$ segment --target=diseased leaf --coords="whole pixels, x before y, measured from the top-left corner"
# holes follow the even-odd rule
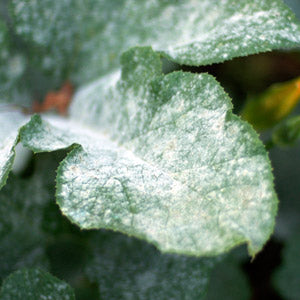
[[[5,107],[2,112],[0,110],[0,189],[2,188],[6,181],[9,173],[12,167],[13,162],[14,158],[14,154],[15,154],[13,149],[18,141],[19,128],[29,119],[19,112],[15,111],[5,111]]]
[[[277,201],[273,186],[270,164],[264,147],[251,127],[232,114],[230,100],[216,81],[210,75],[176,72],[162,76],[159,56],[149,48],[134,48],[122,56],[123,69],[121,78],[117,83],[118,75],[103,78],[77,93],[71,108],[71,120],[51,117],[46,121],[36,116],[21,131],[21,142],[36,152],[51,151],[76,145],[59,167],[57,178],[57,200],[64,214],[82,228],[107,228],[145,239],[153,243],[162,251],[198,255],[216,255],[244,242],[248,243],[249,252],[252,256],[259,251],[273,230]]]
[[[199,300],[203,299],[206,292],[208,281],[210,271],[214,265],[216,259],[202,259],[176,255],[162,254],[152,246],[141,241],[118,234],[114,234],[110,232],[98,232],[91,243],[93,251],[92,257],[87,266],[86,272],[90,280],[97,283],[101,299],[105,300],[132,299],[140,300],[171,299],[175,300],[188,299],[195,299]]]
[[[296,234],[292,235],[287,242],[286,247],[283,251],[283,257],[282,264],[279,268],[275,274],[273,280],[275,287],[279,290],[280,294],[288,300],[295,300],[300,298],[300,255],[299,257],[300,249],[300,235],[298,230]]]
[[[30,300],[34,299],[65,300],[76,300],[72,289],[69,285],[46,272],[38,269],[23,269],[15,272],[7,278],[3,283],[0,294],[0,300]]]
[[[181,64],[194,65],[201,65],[219,62],[236,57],[282,48],[297,47],[300,42],[300,27],[291,11],[285,6],[281,0],[202,0],[201,2],[190,0],[171,1],[151,0],[132,0],[122,1],[88,0],[83,4],[80,0],[49,1],[12,0],[12,7],[15,30],[23,38],[39,46],[40,54],[34,57],[42,61],[41,69],[58,73],[64,69],[73,67],[74,57],[78,57],[78,63],[72,73],[78,83],[91,80],[118,67],[120,54],[131,47],[139,45],[151,45],[167,57]]]

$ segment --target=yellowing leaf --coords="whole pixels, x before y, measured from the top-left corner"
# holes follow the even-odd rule
[[[249,100],[246,104],[244,109],[242,113],[242,117],[253,125],[257,130],[261,130],[271,128],[288,115],[296,106],[300,99],[300,77],[299,77],[291,81],[282,83],[275,84],[270,87],[263,93],[257,97]]]

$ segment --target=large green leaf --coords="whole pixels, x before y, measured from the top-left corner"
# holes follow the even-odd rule
[[[176,255],[162,254],[152,246],[141,241],[118,234],[106,232],[99,232],[95,236],[91,243],[93,253],[86,269],[86,272],[90,280],[97,283],[101,299],[105,300],[132,299],[140,300],[171,299],[175,300],[188,299],[203,299],[206,292],[208,281],[210,271],[215,263],[215,259],[202,259]]]
[[[238,244],[246,242],[252,255],[259,251],[273,230],[277,201],[273,187],[271,169],[265,149],[252,128],[232,113],[230,100],[211,75],[176,72],[162,76],[159,56],[149,48],[135,48],[122,55],[123,70],[121,79],[116,83],[118,75],[103,78],[77,93],[71,111],[71,120],[49,117],[47,122],[36,115],[21,131],[21,142],[36,152],[51,151],[77,144],[59,167],[57,178],[57,200],[63,213],[82,228],[104,228],[116,230],[150,241],[163,251],[199,255],[215,255],[223,252]]]
[[[12,0],[12,7],[15,30],[21,37],[37,46],[42,55],[35,55],[35,59],[41,60],[41,69],[58,73],[64,69],[72,67],[75,57],[79,58],[77,66],[73,72],[73,78],[80,82],[94,79],[101,74],[106,73],[118,66],[120,53],[133,46],[142,45],[150,45],[171,59],[182,64],[195,65],[209,64],[223,61],[234,57],[247,55],[274,49],[300,46],[300,28],[294,16],[281,0],[222,0],[202,0],[201,2],[190,0],[167,1],[163,0],[134,0],[120,1],[90,0],[84,2],[77,0],[52,1]]]
[[[46,272],[38,269],[23,269],[15,272],[6,279],[3,283],[0,294],[0,300],[23,300],[44,299],[67,300],[75,300],[75,297],[73,291],[69,285]]]

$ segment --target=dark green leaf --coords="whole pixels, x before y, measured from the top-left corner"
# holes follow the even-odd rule
[[[284,248],[283,253],[283,258],[281,267],[277,271],[274,277],[274,284],[283,296],[288,300],[295,300],[300,299],[300,254],[299,256],[300,250],[300,236],[299,231],[290,237],[286,244],[286,248]]]
[[[106,300],[130,299],[139,300],[174,299],[172,300],[195,299],[199,300],[203,299],[207,288],[209,273],[215,262],[215,259],[201,259],[175,255],[160,254],[153,246],[141,241],[110,232],[98,232],[91,244],[93,250],[93,254],[87,268],[86,272],[91,281],[95,281],[98,286],[101,299]]]
[[[1,290],[0,297],[1,300],[31,300],[35,299],[46,300],[75,300],[75,297],[73,291],[69,285],[46,272],[38,269],[23,269],[15,272],[4,280]]]

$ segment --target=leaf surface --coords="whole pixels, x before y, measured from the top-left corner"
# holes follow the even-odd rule
[[[246,242],[252,255],[259,251],[273,230],[277,201],[273,186],[270,164],[264,147],[251,127],[232,114],[230,100],[216,81],[209,75],[177,72],[162,76],[159,56],[149,48],[134,48],[122,56],[123,67],[121,79],[115,74],[100,80],[77,93],[71,109],[71,120],[49,117],[47,122],[36,115],[21,131],[21,142],[35,152],[52,151],[76,145],[59,167],[57,178],[57,200],[63,213],[82,228],[105,228],[119,231],[150,241],[163,251],[196,255],[215,255],[223,252],[238,244]]]
[[[75,297],[73,291],[69,285],[46,272],[38,269],[24,269],[15,272],[5,279],[2,286],[0,296],[0,300],[12,300],[10,299],[19,300],[45,299],[54,300],[75,300]]]
[[[292,12],[285,6],[281,0],[207,0],[199,2],[194,0],[166,1],[153,0],[101,1],[90,0],[83,3],[78,0],[50,1],[35,1],[13,0],[12,7],[15,30],[22,38],[38,46],[41,54],[37,59],[41,59],[41,68],[48,71],[52,70],[58,73],[64,68],[73,68],[74,57],[78,57],[78,63],[73,70],[74,78],[79,83],[84,81],[91,80],[118,67],[120,54],[131,47],[141,45],[151,45],[164,55],[181,64],[194,65],[201,65],[221,62],[236,57],[282,48],[297,47],[300,42],[300,28]]]
[[[19,128],[28,121],[28,118],[19,112],[15,111],[9,111],[9,107],[4,108],[3,111],[0,111],[0,188],[2,188],[6,181],[9,173],[11,169],[13,162],[15,153],[14,152],[14,147],[18,141]],[[8,109],[8,111],[5,110]]]

